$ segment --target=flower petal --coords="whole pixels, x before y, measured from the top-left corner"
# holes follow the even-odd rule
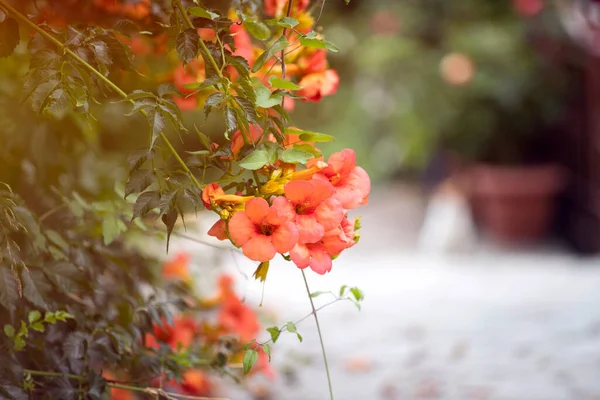
[[[229,220],[229,224],[228,224],[230,236],[236,246],[242,246],[252,238],[258,234],[255,226],[249,218],[245,212],[238,212]]]
[[[329,198],[324,201],[315,209],[315,213],[317,220],[322,226],[324,228],[325,232],[333,229],[339,226],[344,217],[345,213],[344,209],[339,201],[333,198]]]
[[[328,160],[328,166],[323,172],[329,175],[334,175],[339,174],[343,176],[351,172],[355,168],[356,164],[356,156],[355,152],[351,149],[345,149],[340,152],[335,153],[330,156]]]
[[[308,199],[309,205],[313,207],[318,205],[326,199],[331,197],[334,193],[334,188],[329,181],[319,179],[316,179],[309,181],[312,184],[313,188]]]
[[[313,186],[311,182],[302,180],[292,181],[286,184],[284,188],[284,192],[287,199],[288,199],[294,204],[302,203],[308,199],[313,190]]]
[[[243,253],[250,259],[256,261],[263,262],[271,260],[275,256],[277,252],[271,241],[270,237],[263,235],[256,235],[247,242],[242,246]]]
[[[298,229],[294,223],[290,222],[286,222],[278,227],[274,232],[271,237],[272,243],[277,251],[277,252],[281,253],[285,253],[290,251],[294,247],[298,241],[299,237]]]
[[[324,236],[325,231],[322,225],[317,222],[316,214],[309,214],[307,215],[297,215],[295,221],[298,229],[299,235],[299,243],[314,243],[320,240]]]
[[[297,266],[299,268],[303,269],[309,266],[310,262],[310,253],[306,245],[301,244],[297,244],[292,250],[290,250],[289,254],[292,260]]]
[[[309,249],[311,257],[310,264],[311,269],[318,274],[322,275],[330,271],[332,267],[332,261],[331,257],[327,254],[322,246],[318,245],[313,247]]]
[[[294,220],[296,214],[295,213],[294,208],[290,201],[283,196],[279,196],[272,201],[272,205],[269,213],[266,218],[266,222],[272,225],[279,225],[285,222],[289,222]]]
[[[269,205],[265,199],[257,197],[250,200],[246,203],[245,210],[249,218],[253,223],[258,225],[262,223],[266,217],[269,212]]]
[[[224,240],[227,239],[226,228],[226,224],[225,220],[221,219],[220,219],[208,230],[208,235],[211,236],[215,237],[220,240]]]

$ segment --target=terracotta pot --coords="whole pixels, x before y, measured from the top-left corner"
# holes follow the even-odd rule
[[[564,187],[566,179],[564,170],[559,165],[549,164],[548,165],[524,167],[504,167],[488,165],[478,165],[470,172],[470,191],[475,219],[483,231],[499,241],[510,243],[515,243],[539,239],[547,234],[554,218],[556,197]]]

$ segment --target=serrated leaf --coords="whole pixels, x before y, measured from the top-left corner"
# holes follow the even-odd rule
[[[132,70],[132,64],[133,54],[130,48],[123,42],[116,37],[111,33],[101,35],[97,37],[106,44],[108,52],[112,61],[114,61],[115,65],[120,68],[124,70]]]
[[[241,97],[235,97],[236,102],[241,106],[244,112],[246,118],[248,122],[252,124],[256,124],[258,119],[258,115],[255,107],[253,103],[248,99]]]
[[[137,199],[135,204],[133,208],[133,213],[132,220],[138,217],[142,217],[155,208],[159,207],[160,197],[160,192],[156,191],[149,191],[141,194]]]
[[[28,320],[30,324],[36,322],[41,319],[41,314],[40,312],[36,310],[33,310],[28,313]]]
[[[235,109],[231,107],[227,106],[226,105],[224,110],[225,116],[225,125],[227,134],[235,131],[238,125],[236,115]],[[228,135],[227,135],[227,139],[229,138]]]
[[[125,190],[125,194],[124,198],[127,198],[130,194],[135,193],[140,193],[146,190],[154,181],[154,171],[150,170],[143,169],[139,169],[132,172],[126,184]]]
[[[303,46],[313,48],[326,49],[332,52],[336,53],[340,51],[338,47],[334,44],[328,41],[316,38],[300,37],[300,42]]]
[[[239,166],[245,169],[250,170],[257,170],[261,168],[266,165],[269,161],[269,155],[266,150],[255,150],[239,162]]]
[[[283,161],[287,163],[294,164],[304,164],[309,160],[313,158],[313,154],[293,148],[292,149],[288,149],[282,152],[279,158]]]
[[[251,35],[258,40],[263,41],[269,39],[271,35],[271,30],[263,23],[253,18],[246,18],[243,23],[244,26],[250,35]]]
[[[20,40],[19,26],[17,22],[12,18],[5,18],[0,24],[0,58],[10,56],[18,44]]]
[[[212,109],[212,107],[219,107],[223,104],[224,100],[224,95],[220,92],[215,92],[208,96],[206,100],[205,99],[204,108],[205,118],[209,118],[208,117]]]
[[[21,276],[23,287],[23,296],[36,306],[45,310],[49,308],[48,307],[44,296],[51,292],[51,287],[44,274],[38,271],[31,271],[28,269],[23,269]]]
[[[251,369],[258,359],[258,354],[257,350],[247,349],[244,354],[243,359],[243,366],[244,374],[248,374]]]
[[[68,244],[62,237],[59,233],[53,230],[46,230],[45,233],[48,239],[62,250],[66,252],[67,251],[69,246]]]
[[[176,222],[178,218],[178,213],[176,209],[172,209],[169,213],[165,214],[162,215],[161,219],[162,221],[165,225],[167,229],[167,238],[166,251],[168,254],[169,250],[169,247],[170,237],[173,230]]]
[[[85,354],[86,338],[84,334],[80,332],[74,332],[69,335],[64,342],[62,347],[66,357],[73,360],[78,360],[83,358]]]
[[[148,160],[152,159],[154,156],[154,150],[150,150],[150,151],[146,148],[135,151],[128,156],[128,161],[130,172],[131,174],[138,169]]]
[[[254,278],[263,282],[266,280],[268,272],[270,263],[271,262],[267,261],[265,262],[261,262],[257,268],[253,275]]]
[[[164,131],[165,127],[165,122],[164,118],[160,112],[156,108],[147,110],[147,120],[149,124],[151,131],[151,137],[150,148],[153,148],[156,140],[160,134]]]
[[[157,89],[157,93],[159,97],[164,97],[170,95],[179,95],[181,94],[173,85],[169,84],[160,84]]]
[[[197,17],[204,18],[212,20],[219,18],[219,14],[213,12],[206,9],[202,7],[198,7],[194,6],[195,7],[188,7],[187,10],[188,11],[190,15]]]
[[[276,89],[291,90],[298,90],[302,89],[302,87],[288,80],[276,77],[277,76],[271,76],[269,79],[269,84],[270,84],[272,88]]]
[[[282,35],[278,40],[273,43],[270,47],[257,57],[252,67],[252,72],[256,73],[260,70],[267,61],[276,53],[283,50],[288,47],[289,43],[287,39]]]
[[[189,28],[181,32],[177,35],[176,42],[176,49],[179,55],[184,62],[188,63],[195,59],[198,55],[199,47],[199,42],[200,38],[196,29]]]

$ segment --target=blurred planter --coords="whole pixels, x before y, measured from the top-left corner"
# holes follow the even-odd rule
[[[497,166],[486,164],[478,164],[470,171],[470,192],[474,216],[477,223],[483,231],[502,243],[511,244],[534,241],[543,237],[547,234],[555,216],[555,205],[556,197],[564,187],[566,179],[564,170],[556,164],[549,164],[537,166]]]

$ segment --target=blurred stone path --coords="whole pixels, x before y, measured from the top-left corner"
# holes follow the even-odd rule
[[[408,400],[419,399],[476,400],[600,400],[600,260],[582,259],[557,251],[505,252],[481,247],[475,254],[444,256],[419,253],[412,249],[422,213],[422,204],[415,192],[403,187],[396,187],[383,192],[375,192],[370,205],[361,211],[364,216],[361,243],[335,261],[333,271],[324,277],[308,273],[311,290],[338,290],[342,284],[359,286],[366,294],[362,312],[345,302],[334,304],[319,313],[329,358],[336,400]],[[297,326],[305,341],[300,344],[295,336],[283,334],[273,349],[273,362],[281,377],[270,391],[272,400],[328,400],[328,390],[315,326],[312,318]],[[278,261],[271,265],[264,293],[264,312],[275,314],[282,323],[299,319],[311,311],[300,272],[290,264]],[[239,288],[253,306],[260,304],[262,286],[253,280],[240,279]],[[222,257],[231,273],[252,275],[255,265],[239,257],[236,266],[229,253]],[[197,244],[184,243],[186,248],[204,258],[208,251]],[[249,400],[253,397],[233,389],[229,395],[232,400]],[[330,301],[325,295],[315,299],[318,305]]]

